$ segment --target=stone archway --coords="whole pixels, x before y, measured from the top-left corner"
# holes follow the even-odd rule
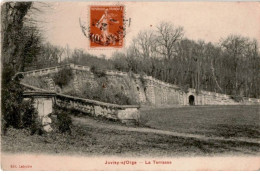
[[[189,98],[189,105],[195,105],[195,97],[192,95],[190,95]]]

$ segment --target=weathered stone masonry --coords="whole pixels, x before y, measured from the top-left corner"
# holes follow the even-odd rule
[[[136,97],[137,102],[141,104],[146,104],[159,106],[160,105],[187,105],[191,104],[198,105],[226,105],[249,104],[260,104],[260,99],[248,98],[244,98],[243,102],[236,102],[228,95],[218,93],[206,91],[201,91],[198,95],[195,90],[190,88],[187,93],[183,92],[178,86],[161,81],[154,78],[150,76],[141,76],[137,74],[115,71],[106,71],[105,73],[107,77],[115,82],[118,81],[117,85],[122,85],[122,90],[124,90],[126,94],[133,93]],[[33,76],[40,76],[58,72],[60,70],[65,67],[69,67],[73,70],[74,74],[84,74],[84,79],[79,79],[83,76],[76,76],[73,83],[79,85],[81,81],[88,79],[94,78],[88,66],[84,66],[72,64],[65,65],[54,67],[25,72],[23,74],[28,77]]]
[[[68,109],[74,109],[83,113],[88,114],[92,116],[102,117],[115,120],[118,120],[124,123],[129,122],[138,122],[140,118],[139,107],[138,105],[119,105],[107,103],[91,100],[70,96],[52,92],[52,94],[48,91],[28,85],[21,83],[27,91],[25,94],[25,98],[32,97],[35,99],[35,107],[38,111],[40,118],[48,115],[48,114],[52,113],[52,109],[55,104],[60,107]],[[28,93],[35,93],[35,94],[28,95]],[[38,94],[36,93],[34,91],[38,91]]]

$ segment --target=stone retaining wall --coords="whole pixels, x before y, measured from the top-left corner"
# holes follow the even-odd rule
[[[234,100],[231,96],[223,94],[213,92],[205,91],[201,91],[198,95],[195,90],[196,89],[189,88],[187,93],[181,91],[179,87],[175,85],[161,81],[150,76],[141,76],[138,74],[131,73],[131,74],[124,72],[116,71],[111,71],[111,70],[104,72],[107,76],[119,80],[123,78],[130,77],[135,81],[134,83],[135,89],[134,95],[138,98],[138,102],[142,104],[163,105],[189,105],[189,97],[194,95],[194,105],[226,105],[249,104],[260,104],[260,99],[248,98],[243,98],[243,100],[239,102]],[[88,66],[84,66],[71,64],[64,65],[42,69],[35,70],[33,71],[23,72],[24,76],[39,76],[58,72],[60,70],[65,67],[72,68],[76,72],[89,72],[85,74],[90,77],[91,79],[93,75]]]

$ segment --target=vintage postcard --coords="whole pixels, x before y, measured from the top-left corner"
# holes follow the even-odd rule
[[[216,170],[255,171],[260,169],[260,23],[260,2],[186,2],[170,1],[166,2],[118,1],[104,2],[98,1],[7,1],[1,3],[1,170],[25,171],[30,170],[51,170],[70,171],[74,170],[101,171],[160,171],[164,170],[209,171]]]

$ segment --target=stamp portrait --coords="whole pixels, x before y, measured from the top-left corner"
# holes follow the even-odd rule
[[[123,47],[124,23],[124,6],[90,6],[90,33],[89,31],[90,46],[91,48],[102,47],[112,47],[119,48]]]

